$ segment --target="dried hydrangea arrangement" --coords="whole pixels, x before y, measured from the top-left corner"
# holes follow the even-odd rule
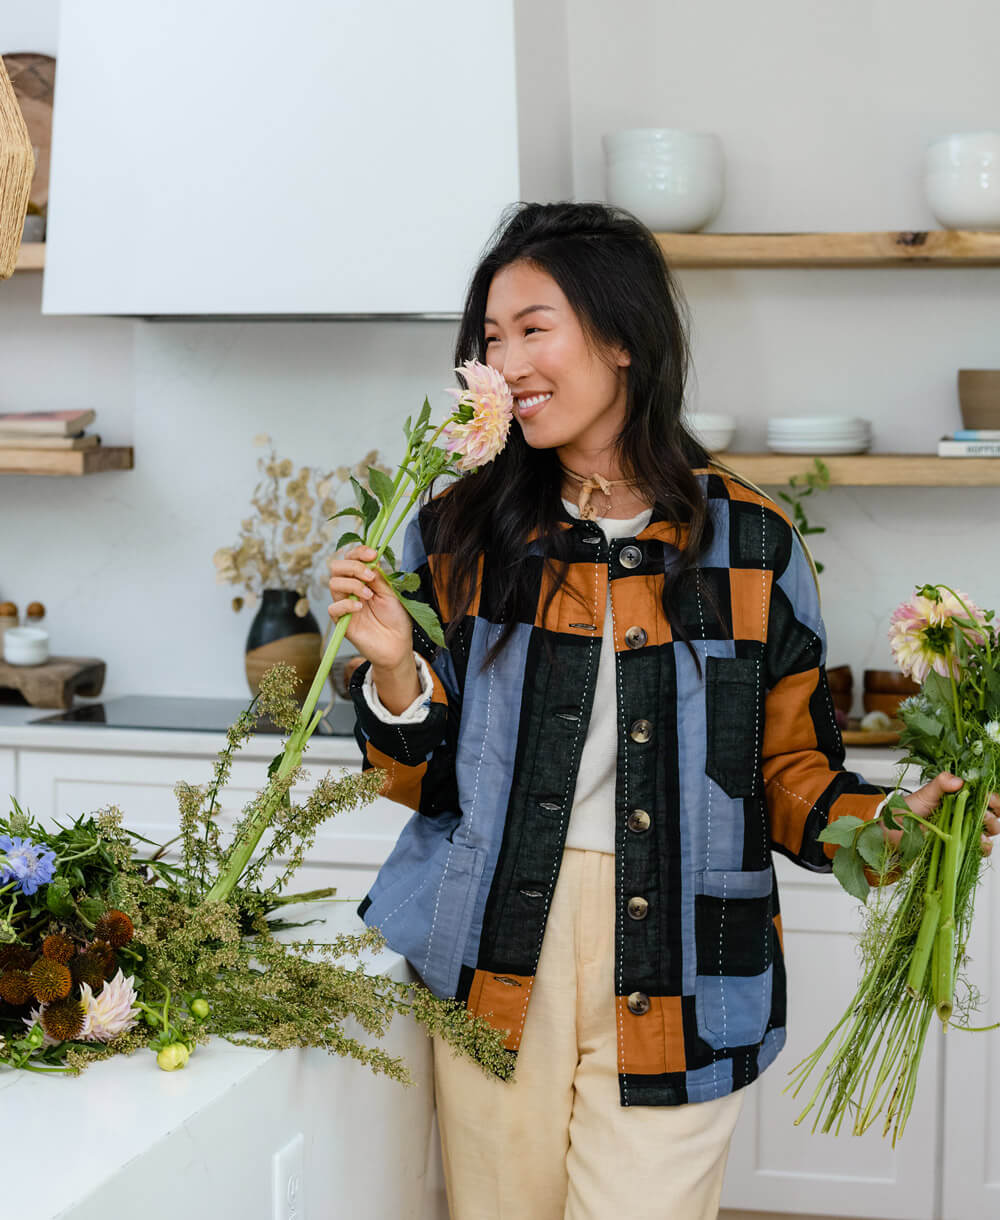
[[[341,466],[329,471],[303,466],[296,469],[290,458],[279,458],[268,435],[260,434],[254,438],[255,445],[271,447],[268,456],[258,458],[257,465],[261,477],[251,497],[252,514],[242,520],[236,545],[218,549],[213,556],[218,582],[244,586],[245,595],[232,598],[233,610],[254,607],[264,589],[294,590],[300,595],[294,611],[302,618],[309,611],[309,596],[322,597],[325,590],[325,565],[317,559],[331,551],[335,528],[331,520],[339,510],[338,495],[353,477],[368,488],[369,467],[389,475],[389,469],[378,462],[378,450],[372,450],[353,467]]]

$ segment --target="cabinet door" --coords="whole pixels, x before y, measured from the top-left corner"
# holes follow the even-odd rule
[[[947,1035],[947,1070],[944,1080],[944,1160],[943,1217],[947,1220],[991,1220],[1000,1215],[1000,1030],[975,1033],[951,1029]],[[982,1007],[970,1017],[972,1027],[988,1026],[1000,1020],[1000,998],[996,994],[1000,977],[1000,938],[995,931],[1000,920],[1000,887],[994,869],[987,869],[980,885],[966,968],[969,980],[982,994]]]
[[[120,807],[126,825],[161,844],[177,835],[179,822],[173,787],[179,780],[203,785],[211,781],[214,758],[183,757],[87,752],[24,750],[19,753],[19,800],[44,823],[57,818],[60,822],[109,805]],[[336,885],[339,897],[362,899],[411,811],[382,797],[369,806],[340,814],[320,827],[315,843],[291,883],[288,893]],[[237,760],[224,794],[220,823],[227,828],[255,795],[267,774],[265,763]],[[311,790],[308,783],[293,790],[293,799],[300,800]],[[177,859],[176,846],[166,858]],[[334,765],[331,769],[336,776],[343,768]]]
[[[472,265],[505,206],[519,198],[513,0],[378,0],[296,0],[171,0],[167,5],[116,0],[62,4],[42,311],[59,314],[232,315],[454,314],[460,311]]]
[[[732,1145],[722,1199],[723,1207],[782,1213],[931,1220],[935,1214],[940,1034],[932,1030],[924,1055],[920,1084],[905,1135],[894,1151],[889,1140],[882,1140],[877,1124],[862,1137],[851,1136],[845,1127],[839,1137],[811,1132],[811,1116],[799,1126],[793,1125],[816,1081],[796,1098],[784,1091],[790,1071],[820,1043],[839,1018],[852,997],[860,975],[855,950],[859,906],[830,876],[812,874],[779,857],[776,862],[780,890],[784,944],[788,976],[788,1042],[776,1061],[751,1087]]]

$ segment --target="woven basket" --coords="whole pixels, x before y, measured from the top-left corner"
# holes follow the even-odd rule
[[[5,68],[0,59],[0,279],[5,279],[13,274],[21,241],[34,167],[34,156],[26,126]]]

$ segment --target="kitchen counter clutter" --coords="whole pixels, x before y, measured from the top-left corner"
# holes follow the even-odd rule
[[[176,1220],[176,1216],[318,1216],[323,1214],[408,1220],[442,1220],[427,1159],[432,1143],[433,1097],[430,1042],[415,1022],[397,1017],[380,1046],[405,1059],[415,1083],[411,1088],[373,1075],[363,1065],[316,1050],[270,1051],[236,1047],[218,1037],[199,1049],[182,1072],[162,1073],[148,1050],[98,1063],[78,1078],[0,1071],[0,1142],[7,1166],[19,1169],[5,1174],[3,1213],[25,1220],[103,1220],[142,1216],[146,1220]],[[348,904],[318,903],[289,909],[295,915],[323,920],[306,933],[322,943],[324,935],[361,930],[362,924]],[[366,959],[366,969],[402,980],[412,977],[407,962],[388,949]],[[299,1136],[304,1137],[298,1166],[293,1155],[276,1167],[274,1158]],[[298,1210],[272,1211],[271,1200],[280,1196],[294,1201]],[[282,934],[283,940],[303,935],[297,931]]]

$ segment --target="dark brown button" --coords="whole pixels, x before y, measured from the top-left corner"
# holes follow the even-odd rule
[[[637,991],[630,994],[627,1000],[627,1005],[630,1012],[635,1015],[644,1015],[650,1010],[650,1001],[646,994]]]
[[[648,914],[649,904],[647,900],[640,896],[635,896],[629,899],[627,907],[629,917],[636,921],[644,920]]]
[[[634,649],[643,647],[647,641],[647,634],[645,630],[639,626],[633,626],[628,628],[625,634],[625,641],[628,647]]]
[[[642,553],[639,547],[632,545],[628,545],[623,547],[619,555],[619,559],[622,566],[629,569],[634,569],[642,562]]]
[[[652,728],[651,721],[644,719],[638,719],[631,724],[630,731],[631,740],[641,743],[649,742],[651,736]]]
[[[635,833],[639,834],[644,833],[650,828],[651,822],[651,818],[647,811],[640,808],[636,808],[629,814],[627,822],[628,828]]]

